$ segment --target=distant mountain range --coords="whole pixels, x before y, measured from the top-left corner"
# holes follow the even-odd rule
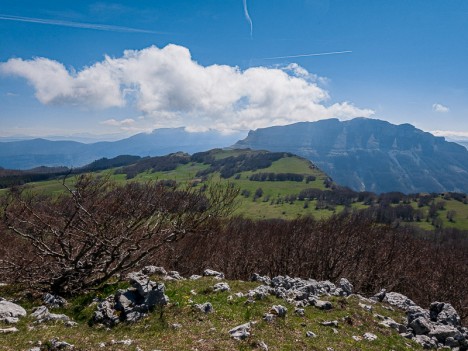
[[[468,150],[459,144],[448,142],[442,137],[436,137],[429,133],[420,130],[409,124],[394,125],[384,121],[364,118],[358,118],[341,122],[337,119],[322,120],[315,122],[304,122],[283,126],[271,127],[250,131],[247,137],[233,145],[234,148],[264,149],[271,151],[286,151],[307,158],[332,177],[338,184],[347,186],[358,191],[388,192],[397,191],[406,193],[427,192],[468,192]]]
[[[141,133],[125,139],[109,142],[84,143],[73,141],[54,141],[43,139],[38,139],[4,142],[0,142],[0,167],[11,169],[29,169],[42,166],[56,166],[79,167],[104,157],[111,158],[120,155],[151,156],[165,155],[171,153],[180,151],[192,153],[231,145],[241,138],[245,136],[245,133],[240,133],[225,135],[217,131],[199,132],[188,132],[183,128],[166,128],[155,130],[151,133]]]
[[[409,124],[395,125],[380,120],[361,118],[341,122],[337,119],[322,120],[315,122],[304,122],[283,126],[264,128],[251,131],[245,139],[238,141],[246,135],[242,133],[228,135],[224,135],[216,131],[189,133],[183,128],[172,128],[158,129],[150,133],[141,133],[125,139],[111,142],[82,143],[74,141],[54,141],[39,139],[5,142],[0,142],[0,167],[11,169],[29,169],[42,166],[56,167],[63,166],[76,168],[102,158],[112,158],[120,155],[149,156],[159,156],[180,151],[191,154],[209,149],[226,147],[259,149],[294,153],[308,159],[333,178],[335,182],[357,191],[387,192],[398,191],[406,193],[427,192],[443,192],[447,191],[468,193],[468,150],[462,146],[418,129]]]

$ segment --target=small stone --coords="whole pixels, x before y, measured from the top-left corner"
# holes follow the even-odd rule
[[[229,291],[231,290],[229,285],[227,283],[223,282],[219,283],[218,283],[213,286],[213,291],[216,292],[222,292]]]
[[[225,277],[224,273],[209,269],[205,269],[203,273],[203,276],[209,276],[213,277],[217,279],[224,279]]]
[[[171,325],[171,328],[177,330],[177,329],[181,329],[182,327],[182,325],[178,323],[175,323]]]
[[[11,328],[6,328],[0,329],[0,334],[5,334],[14,333],[20,331],[15,327],[9,327]]]
[[[282,318],[286,316],[287,310],[287,308],[281,305],[275,305],[270,309],[270,313],[277,315],[277,316]]]
[[[316,299],[312,299],[311,302],[312,305],[319,309],[324,310],[329,310],[333,308],[333,305],[328,301],[324,301]]]
[[[306,333],[306,337],[310,338],[314,338],[318,336],[313,332],[311,331],[307,331]]]
[[[361,341],[362,339],[362,337],[358,336],[354,336],[353,334],[352,338],[356,341]]]
[[[199,275],[191,275],[189,278],[189,280],[197,280],[203,277]]]
[[[338,321],[336,320],[332,320],[334,321],[326,321],[319,323],[322,324],[323,326],[327,326],[338,327]]]
[[[116,345],[116,344],[120,344],[123,345],[128,346],[132,345],[133,341],[134,340],[128,339],[124,339],[122,340],[117,340],[119,341],[113,340],[112,339],[111,344]]]
[[[359,303],[359,306],[365,310],[371,312],[372,312],[373,308],[371,305],[367,305],[362,303]]]
[[[365,333],[363,336],[364,339],[369,341],[373,341],[377,339],[377,336],[375,334],[371,333]]]
[[[206,302],[202,304],[196,304],[195,303],[194,308],[204,313],[210,313],[214,312],[214,310],[212,305],[210,302]]]
[[[178,271],[170,271],[165,277],[165,279],[170,280],[176,280],[180,281],[181,280],[185,280],[185,278],[184,278],[180,275]]]
[[[262,319],[267,322],[269,322],[267,323],[273,322],[276,317],[276,315],[269,313],[265,313]]]
[[[257,345],[259,349],[264,351],[268,351],[268,347],[266,343],[263,341],[259,341],[257,344]]]
[[[301,308],[295,308],[294,313],[297,315],[303,317],[301,316],[305,316],[305,309]]]
[[[249,322],[235,327],[228,332],[231,336],[231,337],[237,340],[243,340],[250,336],[251,323]]]

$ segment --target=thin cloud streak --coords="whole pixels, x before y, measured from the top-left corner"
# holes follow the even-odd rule
[[[253,33],[253,23],[248,11],[247,2],[247,0],[243,0],[244,12],[246,20],[249,22],[250,26],[250,35],[252,39]]]
[[[168,34],[166,33],[153,31],[141,29],[126,27],[119,26],[98,24],[67,21],[47,19],[25,17],[0,14],[0,20],[6,20],[11,21],[32,23],[41,24],[61,26],[68,27],[88,29],[117,32],[134,33],[161,34]]]
[[[347,51],[343,51],[327,52],[319,53],[303,54],[295,55],[281,56],[264,58],[261,59],[268,60],[282,59],[289,58],[295,58],[306,57],[319,56],[332,55],[343,54],[352,53],[352,51],[348,50]]]

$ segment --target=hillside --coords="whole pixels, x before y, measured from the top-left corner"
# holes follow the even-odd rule
[[[183,128],[161,128],[149,133],[140,133],[128,138],[112,142],[97,142],[88,144],[71,141],[54,141],[39,139],[5,142],[0,142],[0,167],[11,169],[28,169],[43,166],[56,166],[79,167],[101,158],[112,158],[119,155],[150,156],[163,155],[174,152],[182,151],[192,153],[218,147],[224,147],[236,142],[243,133],[225,135],[215,131],[199,132],[188,132]]]
[[[278,276],[272,279],[265,276],[254,275],[251,282],[226,280],[221,272],[204,270],[204,277],[193,275],[188,280],[175,272],[167,272],[161,267],[150,266],[143,269],[150,277],[141,272],[128,274],[130,284],[124,281],[112,283],[98,290],[74,298],[69,301],[49,295],[45,299],[26,297],[24,293],[7,287],[0,288],[1,294],[25,306],[26,311],[17,305],[19,323],[14,327],[0,323],[0,330],[7,330],[8,336],[0,338],[0,347],[4,350],[129,350],[341,350],[422,350],[424,345],[445,345],[458,346],[466,340],[460,331],[460,343],[446,336],[448,330],[453,334],[459,324],[459,317],[450,305],[446,304],[442,313],[435,314],[434,321],[423,321],[434,325],[429,338],[418,330],[412,331],[406,327],[415,325],[410,316],[426,311],[399,293],[382,293],[370,299],[353,293],[353,287],[345,278],[335,285],[331,282]],[[165,283],[157,286],[163,294],[151,310],[142,310],[150,301],[136,306],[136,296],[151,293],[143,289],[142,284],[157,284],[152,280]],[[104,306],[112,306],[106,315],[102,313]],[[414,311],[405,318],[405,309]],[[436,331],[439,325],[444,327],[443,331]],[[431,304],[431,319],[434,308]]]
[[[332,177],[338,184],[349,187],[357,191],[370,191],[380,193],[384,192],[399,191],[404,193],[453,191],[458,192],[468,192],[468,150],[462,146],[455,143],[446,142],[443,137],[435,137],[408,124],[394,125],[384,121],[361,118],[341,122],[336,119],[323,120],[315,122],[304,122],[283,126],[264,128],[249,132],[247,138],[236,143],[233,147],[238,148],[264,149],[272,151],[286,151],[307,158]]]
[[[280,218],[289,219],[310,215],[316,218],[327,218],[336,213],[347,211],[366,211],[367,215],[383,223],[393,223],[402,222],[414,224],[423,229],[449,228],[468,229],[468,197],[461,193],[418,193],[407,195],[397,192],[378,194],[367,192],[358,192],[339,186],[326,174],[309,161],[289,153],[279,152],[275,153],[242,149],[236,150],[213,149],[209,151],[192,154],[178,153],[162,156],[141,158],[130,156],[121,156],[111,159],[100,159],[80,168],[70,169],[43,168],[23,171],[0,170],[0,187],[28,183],[39,191],[58,194],[64,190],[61,180],[69,172],[68,181],[72,184],[75,174],[86,172],[98,172],[111,173],[111,177],[118,182],[154,180],[201,186],[210,182],[228,182],[237,186],[240,190],[238,207],[234,214],[256,219]]]

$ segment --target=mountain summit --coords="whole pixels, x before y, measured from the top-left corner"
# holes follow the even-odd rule
[[[250,131],[246,138],[236,143],[233,147],[242,148],[263,149],[273,151],[287,151],[309,159],[329,175],[338,183],[359,191],[387,192],[400,191],[405,193],[426,192],[468,192],[468,150],[462,146],[418,129],[409,124],[395,125],[381,120],[361,118],[344,121],[331,119],[314,122],[302,122],[284,126],[277,126]]]

